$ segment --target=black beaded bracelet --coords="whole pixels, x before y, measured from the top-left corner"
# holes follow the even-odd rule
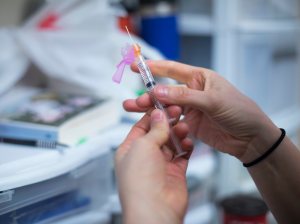
[[[286,131],[284,129],[280,128],[281,132],[281,134],[279,138],[265,153],[261,156],[251,162],[247,163],[243,163],[243,166],[246,167],[250,167],[260,162],[270,155],[280,144],[283,140],[286,134]]]

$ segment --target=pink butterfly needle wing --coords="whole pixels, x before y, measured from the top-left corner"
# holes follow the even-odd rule
[[[113,76],[112,79],[114,82],[119,83],[121,82],[122,78],[126,65],[131,65],[135,60],[134,48],[130,45],[128,45],[123,49],[122,50],[122,54],[123,58],[121,62],[117,65],[117,70]]]

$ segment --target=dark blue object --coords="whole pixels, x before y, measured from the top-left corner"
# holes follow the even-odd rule
[[[79,195],[76,190],[68,193],[62,194],[46,200],[39,202],[33,204],[16,210],[0,216],[0,223],[11,224],[16,224],[14,223],[23,224],[32,224],[37,223],[42,221],[60,216],[79,209],[84,208],[91,204],[91,199],[85,196]]]
[[[158,16],[152,16],[142,17],[141,22],[141,35],[144,40],[152,46],[160,50],[163,55],[167,58],[173,60],[177,60],[179,57],[179,49],[180,43],[178,30],[177,25],[177,18],[175,13],[174,15]]]

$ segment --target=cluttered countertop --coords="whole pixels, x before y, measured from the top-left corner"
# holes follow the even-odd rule
[[[0,91],[1,97],[21,83],[34,87],[45,86],[55,92],[70,92],[91,93],[96,96],[107,97],[118,100],[120,106],[123,99],[135,96],[135,92],[140,88],[140,82],[137,76],[128,76],[122,85],[117,85],[112,82],[111,78],[116,68],[116,64],[120,58],[120,50],[128,40],[126,34],[122,32],[115,25],[114,16],[109,5],[104,1],[91,1],[80,3],[69,1],[62,3],[54,1],[50,1],[20,26],[8,29],[4,27],[0,32],[0,45],[3,53],[0,59],[1,72],[10,76],[0,76],[1,86]],[[105,131],[86,143],[79,146],[69,148],[63,152],[42,149],[38,147],[23,146],[1,143],[0,148],[1,155],[0,162],[0,191],[28,185],[60,175],[69,171],[98,155],[105,152],[111,143],[110,136],[114,135],[109,131]],[[149,58],[161,59],[163,55],[140,39],[139,42],[143,47],[145,55]],[[3,99],[0,106],[0,111],[5,108],[8,101]]]

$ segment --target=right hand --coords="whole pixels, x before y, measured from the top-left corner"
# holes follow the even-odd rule
[[[193,135],[209,145],[223,152],[228,153],[238,158],[243,162],[249,162],[261,155],[280,135],[280,131],[253,101],[241,93],[236,88],[223,78],[211,70],[187,65],[170,61],[148,61],[147,63],[155,76],[168,77],[176,80],[186,85],[184,86],[159,86],[155,87],[153,94],[162,102],[168,105],[178,105],[183,107],[184,117],[183,121],[187,123]],[[154,106],[148,93],[136,99],[126,100],[123,105],[127,111],[138,112],[143,112]],[[132,65],[132,70],[137,71],[136,65]]]

